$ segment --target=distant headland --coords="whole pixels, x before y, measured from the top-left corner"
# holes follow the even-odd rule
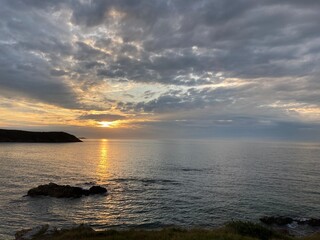
[[[17,130],[8,130],[0,129],[0,142],[15,142],[36,143],[56,143],[77,142],[82,142],[79,138],[75,137],[75,136],[65,132],[36,132]]]

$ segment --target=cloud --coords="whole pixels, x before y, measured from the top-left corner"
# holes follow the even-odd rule
[[[188,123],[194,126],[207,126],[210,121],[224,126],[235,125],[243,116],[260,121],[304,123],[320,119],[319,85],[320,35],[318,30],[320,5],[317,0],[285,0],[281,1],[271,0],[223,0],[177,0],[173,1],[165,0],[148,1],[114,0],[79,1],[75,0],[58,1],[20,0],[14,1],[0,0],[0,96],[20,98],[47,103],[69,109],[75,109],[84,114],[81,120],[102,118],[119,120],[115,115],[91,115],[81,112],[86,110],[118,110],[124,115],[128,113],[146,116],[166,122],[175,114],[180,125]]]
[[[232,93],[237,89],[231,88],[219,88],[215,89],[207,88],[199,89],[191,88],[186,91],[178,90],[171,90],[159,96],[159,97],[146,102],[146,101],[135,103],[131,102],[125,103],[119,101],[117,105],[118,109],[127,112],[133,111],[136,112],[142,112],[147,113],[149,112],[156,113],[175,112],[185,110],[199,109],[209,106],[213,106],[217,105],[221,106],[222,104],[226,105],[232,102]],[[147,97],[149,94],[147,91]]]
[[[63,29],[52,22],[46,15],[36,14],[31,14],[27,8],[23,12],[19,3],[13,3],[6,1],[2,1],[0,17],[2,22],[0,29],[1,34],[0,41],[0,91],[2,95],[19,98],[20,97],[33,99],[69,108],[81,107],[77,100],[77,95],[69,84],[63,80],[56,78],[65,74],[61,71],[52,70],[52,66],[58,59],[61,55],[65,55],[70,49],[70,44],[62,42],[62,39],[65,34]]]
[[[52,69],[50,72],[51,75],[54,76],[58,77],[69,74],[65,71],[63,70]]]
[[[70,70],[77,71],[79,65],[86,61],[90,76],[98,81],[104,78],[116,80],[124,80],[139,82],[157,82],[165,84],[190,85],[198,85],[219,82],[219,78],[213,75],[221,71],[225,76],[250,78],[273,77],[289,77],[302,76],[317,68],[318,51],[306,52],[310,48],[314,49],[318,37],[317,30],[319,4],[314,1],[308,1],[302,4],[297,1],[262,1],[258,3],[252,0],[230,1],[208,1],[204,0],[195,2],[189,1],[156,1],[152,4],[148,1],[100,1],[69,1],[53,3],[49,1],[23,1],[13,6],[21,10],[24,6],[27,12],[29,8],[37,8],[40,12],[37,17],[32,15],[27,18],[34,22],[29,25],[21,25],[18,33],[28,36],[41,35],[45,41],[27,41],[19,43],[31,48],[33,44],[36,49],[52,55],[58,50],[62,54],[71,55],[76,61],[76,65]],[[60,40],[62,31],[52,21],[48,16],[50,12],[63,12],[64,8],[70,9],[71,14],[61,14],[62,20],[68,21],[80,27],[76,35],[83,39],[91,31],[95,33],[90,35],[92,41],[90,45],[82,41],[71,43],[69,38],[65,43]],[[57,35],[55,39],[51,31],[39,32],[30,28],[36,25],[41,25],[37,29],[46,29],[49,25]],[[33,21],[40,16],[45,20],[42,24]],[[11,29],[19,28],[18,24],[11,21]],[[12,4],[7,3],[13,13]],[[99,69],[92,69],[95,65]],[[109,54],[101,49],[108,50]]]
[[[127,118],[126,117],[121,115],[109,114],[86,114],[88,115],[83,115],[78,118],[80,120],[89,120],[102,121],[106,121],[110,122],[119,120],[123,120]]]

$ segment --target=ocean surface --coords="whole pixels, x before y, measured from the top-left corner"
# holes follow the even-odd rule
[[[320,144],[249,142],[241,141],[182,140],[86,140],[82,143],[47,144],[7,143],[0,143],[0,239],[11,239],[16,231],[47,223],[59,227],[66,227],[86,222],[97,229],[139,227],[148,228],[156,228],[173,225],[184,227],[212,227],[219,226],[232,219],[258,221],[259,217],[266,215],[281,215],[297,217],[320,217]],[[50,182],[73,185],[88,188],[96,184],[104,186],[109,190],[107,196],[90,196],[77,199],[56,199],[47,197],[33,198],[24,196],[30,188]]]

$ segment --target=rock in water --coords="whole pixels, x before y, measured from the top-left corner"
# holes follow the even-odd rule
[[[107,192],[107,189],[100,186],[94,186],[89,189],[91,190],[86,190],[79,187],[74,187],[67,185],[59,185],[54,183],[50,183],[46,185],[41,185],[35,188],[30,189],[27,194],[28,196],[32,197],[43,196],[47,196],[59,198],[78,198],[83,196],[84,195],[86,196],[94,194],[103,194]]]
[[[89,189],[89,193],[92,194],[103,194],[107,192],[107,189],[100,186],[93,186]]]
[[[277,216],[278,217],[273,216],[271,217],[264,217],[260,218],[260,221],[268,225],[276,224],[277,225],[281,225],[279,226],[284,225],[291,224],[293,221],[293,219],[289,217]]]
[[[315,227],[319,227],[320,225],[320,219],[318,219],[312,218],[308,220],[307,223],[309,225]]]
[[[285,225],[294,223],[300,225],[308,225],[314,227],[320,227],[320,219],[312,218],[295,218],[279,216],[272,216],[270,217],[264,217],[260,218],[260,221],[268,225],[276,225],[283,226]]]

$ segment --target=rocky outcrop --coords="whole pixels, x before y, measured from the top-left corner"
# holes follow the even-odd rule
[[[320,219],[312,218],[308,219],[302,219],[304,220],[297,219],[297,223],[300,224],[306,224],[313,227],[320,227]]]
[[[82,141],[73,135],[63,132],[32,132],[28,131],[12,130],[6,130],[0,129],[0,142],[20,142],[41,143],[54,143],[75,142],[82,142]]]
[[[271,224],[280,225],[280,226],[283,225],[291,224],[293,221],[293,219],[289,217],[277,216],[273,216],[269,217],[264,217],[260,218],[260,221],[268,225],[273,225]]]
[[[41,185],[35,188],[30,189],[27,194],[27,196],[33,197],[42,196],[48,196],[58,198],[78,198],[84,196],[99,194],[103,194],[107,193],[107,189],[103,187],[99,186],[94,186],[89,189],[90,190],[83,189],[79,187],[75,187],[68,185],[59,185],[54,183],[50,183],[46,185]]]
[[[92,186],[89,190],[89,194],[93,195],[96,194],[103,194],[107,192],[107,191],[104,187],[98,186]]]
[[[272,216],[270,217],[264,217],[260,218],[260,221],[268,225],[274,225],[283,226],[289,224],[295,223],[301,225],[308,225],[314,227],[320,227],[320,219],[312,218],[295,218],[279,216]]]

